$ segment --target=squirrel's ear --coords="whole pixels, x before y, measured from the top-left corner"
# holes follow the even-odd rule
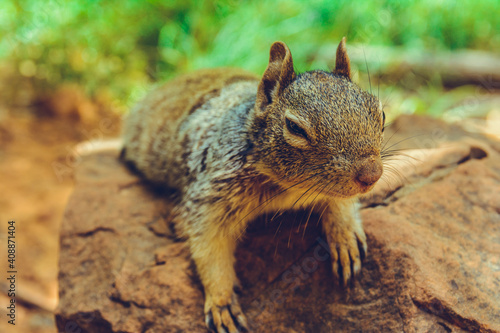
[[[346,77],[350,79],[351,79],[350,61],[346,48],[346,37],[343,37],[337,48],[336,55],[335,74],[338,74]]]
[[[288,47],[282,42],[276,42],[271,46],[269,63],[258,86],[256,104],[259,109],[262,110],[274,100],[277,96],[283,92],[284,88],[290,84],[296,76],[293,67],[293,62],[291,53]]]

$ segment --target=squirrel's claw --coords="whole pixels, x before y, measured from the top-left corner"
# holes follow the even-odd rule
[[[344,286],[349,286],[354,276],[358,275],[361,270],[361,263],[366,255],[367,250],[366,237],[363,230],[353,231],[355,230],[338,230],[328,237],[328,238],[332,256],[332,264],[333,272],[338,282]]]
[[[210,331],[218,333],[233,333],[248,332],[248,326],[246,318],[242,311],[235,294],[233,293],[231,301],[227,305],[221,306],[211,305],[206,313],[205,321],[207,326]]]

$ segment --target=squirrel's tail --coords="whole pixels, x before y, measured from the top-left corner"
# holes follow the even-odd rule
[[[77,153],[81,156],[86,156],[95,153],[106,151],[118,150],[123,147],[123,142],[121,138],[116,139],[100,140],[91,140],[82,142],[76,146]],[[121,157],[123,153],[123,148],[120,156]]]

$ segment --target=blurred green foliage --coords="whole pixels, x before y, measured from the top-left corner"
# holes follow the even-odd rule
[[[432,50],[469,48],[500,52],[500,2],[496,0],[384,0],[340,1],[258,0],[253,1],[235,0],[210,1],[178,0],[67,1],[63,0],[2,0],[0,4],[0,57],[13,62],[21,75],[31,78],[41,87],[49,89],[67,81],[80,83],[91,94],[106,91],[126,105],[140,97],[152,82],[200,67],[239,66],[261,74],[267,63],[269,45],[276,40],[283,40],[291,47],[299,71],[317,67],[327,68],[334,62],[324,63],[317,56],[346,36],[353,43],[402,46],[408,48],[423,48]]]

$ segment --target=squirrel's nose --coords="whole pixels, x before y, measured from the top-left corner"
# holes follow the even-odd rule
[[[381,176],[383,171],[382,164],[380,157],[370,156],[362,161],[361,166],[358,171],[358,173],[356,177],[356,181],[360,183],[363,186],[368,187],[372,185],[379,180]]]

